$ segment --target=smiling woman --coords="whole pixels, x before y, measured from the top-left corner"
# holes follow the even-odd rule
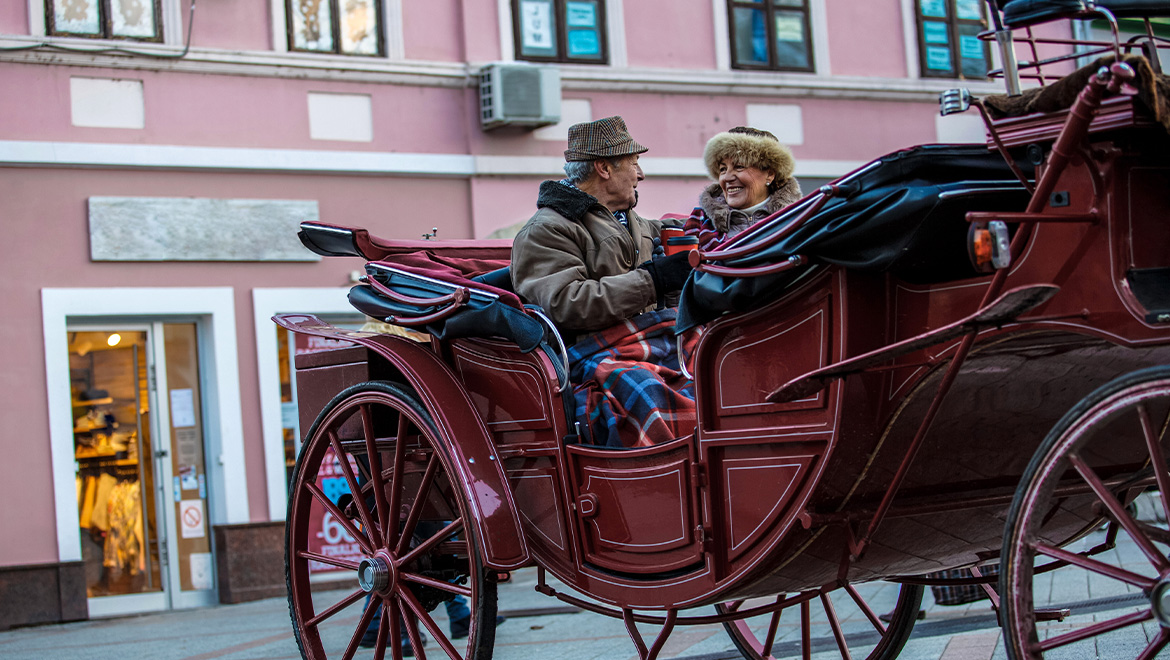
[[[715,183],[705,188],[685,227],[688,233],[698,234],[702,248],[706,249],[739,233],[752,224],[799,200],[801,196],[800,184],[792,175],[796,164],[791,151],[770,132],[748,127],[737,127],[711,138],[704,151],[704,160],[709,174]]]

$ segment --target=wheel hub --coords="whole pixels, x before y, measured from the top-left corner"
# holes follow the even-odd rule
[[[359,585],[365,592],[384,592],[392,588],[396,581],[397,573],[392,563],[385,557],[378,554],[372,557],[364,558],[359,562],[357,571]]]
[[[1164,576],[1155,584],[1150,593],[1151,608],[1156,618],[1162,627],[1166,628],[1170,628],[1170,576]]]

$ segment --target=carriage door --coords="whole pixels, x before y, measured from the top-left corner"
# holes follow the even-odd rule
[[[197,337],[195,323],[154,323],[69,327],[68,339],[80,532],[90,616],[104,616],[212,604],[215,599],[207,509]]]

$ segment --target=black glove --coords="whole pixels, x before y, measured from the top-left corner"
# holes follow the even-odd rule
[[[657,297],[661,299],[668,293],[680,290],[693,270],[689,260],[690,252],[681,252],[669,256],[645,262],[638,267],[647,270],[652,277],[655,287]]]

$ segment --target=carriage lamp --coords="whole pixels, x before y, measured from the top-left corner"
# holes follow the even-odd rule
[[[990,272],[1008,267],[1011,263],[1010,248],[1010,237],[1006,224],[1002,221],[994,220],[984,223],[972,223],[968,233],[968,254],[973,265],[978,272]]]
[[[964,112],[970,108],[972,98],[969,90],[962,88],[952,88],[941,93],[939,98],[940,108],[940,116],[946,116]]]

